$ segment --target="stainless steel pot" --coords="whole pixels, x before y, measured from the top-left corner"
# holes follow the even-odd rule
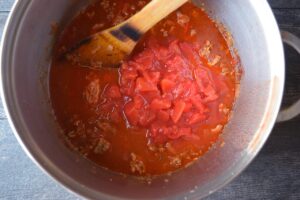
[[[104,170],[83,159],[67,149],[62,143],[58,133],[59,129],[51,110],[47,81],[49,67],[52,38],[50,34],[50,24],[55,21],[65,24],[80,7],[83,1],[59,0],[19,0],[15,4],[6,26],[2,42],[1,73],[1,87],[2,99],[12,128],[21,145],[30,157],[47,173],[67,188],[78,194],[91,199],[159,199],[198,199],[212,193],[226,184],[239,174],[251,161],[262,147],[268,137],[277,117],[282,97],[284,80],[284,59],[282,42],[279,30],[269,5],[265,0],[219,0],[195,1],[198,5],[203,1],[213,17],[224,23],[232,33],[236,42],[235,46],[239,51],[244,71],[239,97],[236,103],[234,114],[230,124],[226,128],[221,140],[226,143],[222,148],[219,144],[206,155],[190,167],[171,176],[158,177],[150,184],[141,183],[129,177],[124,177]],[[292,111],[286,110],[281,117],[281,120],[287,119]],[[287,40],[293,37],[285,33]]]

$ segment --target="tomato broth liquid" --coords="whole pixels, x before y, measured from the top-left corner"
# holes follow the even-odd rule
[[[50,77],[50,89],[52,105],[58,121],[64,133],[66,144],[73,150],[101,166],[116,172],[140,176],[158,175],[175,171],[184,167],[196,160],[207,152],[218,139],[229,119],[235,98],[236,88],[238,82],[236,69],[237,61],[231,53],[228,43],[224,36],[225,32],[218,28],[217,24],[201,9],[190,3],[187,3],[164,19],[146,33],[132,54],[119,69],[112,69],[103,67],[88,68],[77,65],[66,59],[62,60],[55,56],[53,58]],[[69,48],[77,42],[92,34],[117,24],[128,18],[145,6],[149,1],[124,0],[96,1],[79,13],[63,31],[55,47],[55,55]]]

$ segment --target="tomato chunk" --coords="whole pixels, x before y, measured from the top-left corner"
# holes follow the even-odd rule
[[[146,80],[150,83],[152,83],[154,85],[158,83],[160,76],[160,72],[151,72],[143,71],[142,73],[145,79]]]
[[[132,102],[127,103],[124,107],[124,112],[129,122],[135,126],[138,124],[139,120],[139,108]]]
[[[119,86],[115,85],[111,85],[113,86],[108,86],[108,89],[106,91],[106,96],[110,98],[120,98],[122,97]]]
[[[169,120],[170,116],[169,112],[167,111],[161,110],[159,111],[158,111],[157,115],[157,119],[163,121],[163,122],[167,122]]]
[[[206,119],[206,116],[204,114],[196,113],[192,115],[188,120],[188,122],[190,125],[194,124],[199,123]]]
[[[144,127],[150,124],[155,118],[156,117],[154,113],[148,110],[146,110],[144,111],[139,113],[139,124]]]
[[[171,101],[167,99],[154,99],[151,103],[151,109],[155,110],[166,109],[170,108],[171,106]]]
[[[205,111],[205,107],[202,102],[202,97],[201,99],[200,95],[197,95],[193,97],[192,96],[191,100],[193,104],[198,110],[200,113],[204,113]]]
[[[163,92],[163,93],[167,93],[171,91],[174,87],[176,84],[174,81],[167,79],[162,79],[160,83],[161,88]]]
[[[186,102],[186,103],[185,107],[184,112],[188,112],[192,110],[193,106],[193,104],[189,102]]]
[[[185,108],[186,104],[184,101],[179,101],[174,103],[174,108],[171,112],[171,117],[174,123],[177,123],[181,117]]]
[[[202,62],[197,49],[197,45],[192,45],[185,42],[174,41],[170,42],[168,46],[160,45],[156,40],[151,40],[146,48],[138,55],[123,64],[120,70],[120,83],[121,95],[127,102],[124,107],[124,113],[126,118],[131,126],[139,126],[148,129],[153,140],[162,142],[171,139],[177,139],[183,136],[189,136],[189,138],[198,138],[193,136],[193,131],[191,127],[195,128],[207,119],[208,112],[208,108],[207,104],[215,101],[220,97],[216,89],[220,84],[215,82],[214,76],[209,70],[202,66]],[[111,98],[118,98],[120,96],[116,87],[113,87],[110,92]]]
[[[146,92],[157,91],[157,87],[150,82],[149,82],[143,78],[138,78],[136,81],[136,90],[142,92]]]
[[[171,127],[173,128],[168,130],[171,132],[168,133],[168,137],[172,139],[177,139],[183,136],[186,136],[191,134],[192,133],[192,129],[190,128],[186,128],[182,127],[184,128]]]

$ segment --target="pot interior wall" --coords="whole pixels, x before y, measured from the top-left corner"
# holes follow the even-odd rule
[[[6,44],[14,44],[6,55],[10,66],[2,68],[3,76],[3,87],[10,88],[5,91],[11,117],[19,136],[31,154],[50,174],[73,190],[88,197],[93,198],[113,199],[113,197],[132,198],[160,198],[175,197],[182,200],[184,196],[199,198],[210,193],[234,177],[251,159],[263,143],[268,135],[270,126],[274,121],[279,104],[282,90],[283,64],[280,42],[278,31],[269,39],[269,31],[274,31],[275,23],[270,10],[265,1],[250,1],[240,0],[233,2],[229,0],[217,0],[195,1],[199,6],[202,1],[208,10],[212,11],[211,16],[228,26],[234,37],[241,59],[244,71],[240,92],[240,96],[236,103],[234,114],[230,124],[226,128],[221,140],[226,143],[223,147],[219,144],[192,166],[171,176],[157,178],[150,184],[141,183],[131,178],[125,178],[102,169],[83,159],[67,149],[62,142],[58,134],[59,130],[54,118],[49,101],[49,96],[47,79],[53,38],[49,33],[51,29],[50,25],[55,21],[65,24],[78,9],[83,6],[80,1],[58,0],[43,0],[37,1],[25,0],[19,2],[15,9],[24,10],[24,13],[14,14],[10,22],[20,20],[19,25],[10,25],[8,31],[13,34],[7,37]],[[261,7],[269,18],[262,20],[257,7]],[[277,53],[271,53],[269,48],[272,46],[279,49]],[[272,27],[267,32],[265,26]],[[263,128],[262,120],[267,124]],[[267,117],[267,109],[271,114]],[[166,177],[170,182],[165,182]],[[278,64],[273,62],[279,60]],[[278,59],[273,57],[278,55]]]

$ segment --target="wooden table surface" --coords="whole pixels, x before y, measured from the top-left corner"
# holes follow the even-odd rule
[[[300,116],[290,121],[275,125],[271,135],[263,149],[246,170],[237,178],[227,186],[207,198],[211,200],[220,199],[242,199],[246,200],[251,199],[288,199],[295,200],[300,199]],[[0,106],[0,199],[57,200],[81,199],[67,191],[42,172],[25,154],[16,140],[9,126],[1,103]],[[289,31],[300,37],[300,0],[269,0],[281,28]],[[300,98],[300,57],[292,48],[285,46],[287,79],[283,107],[288,105]],[[3,27],[13,4],[15,0],[0,0],[0,35],[2,35]]]

